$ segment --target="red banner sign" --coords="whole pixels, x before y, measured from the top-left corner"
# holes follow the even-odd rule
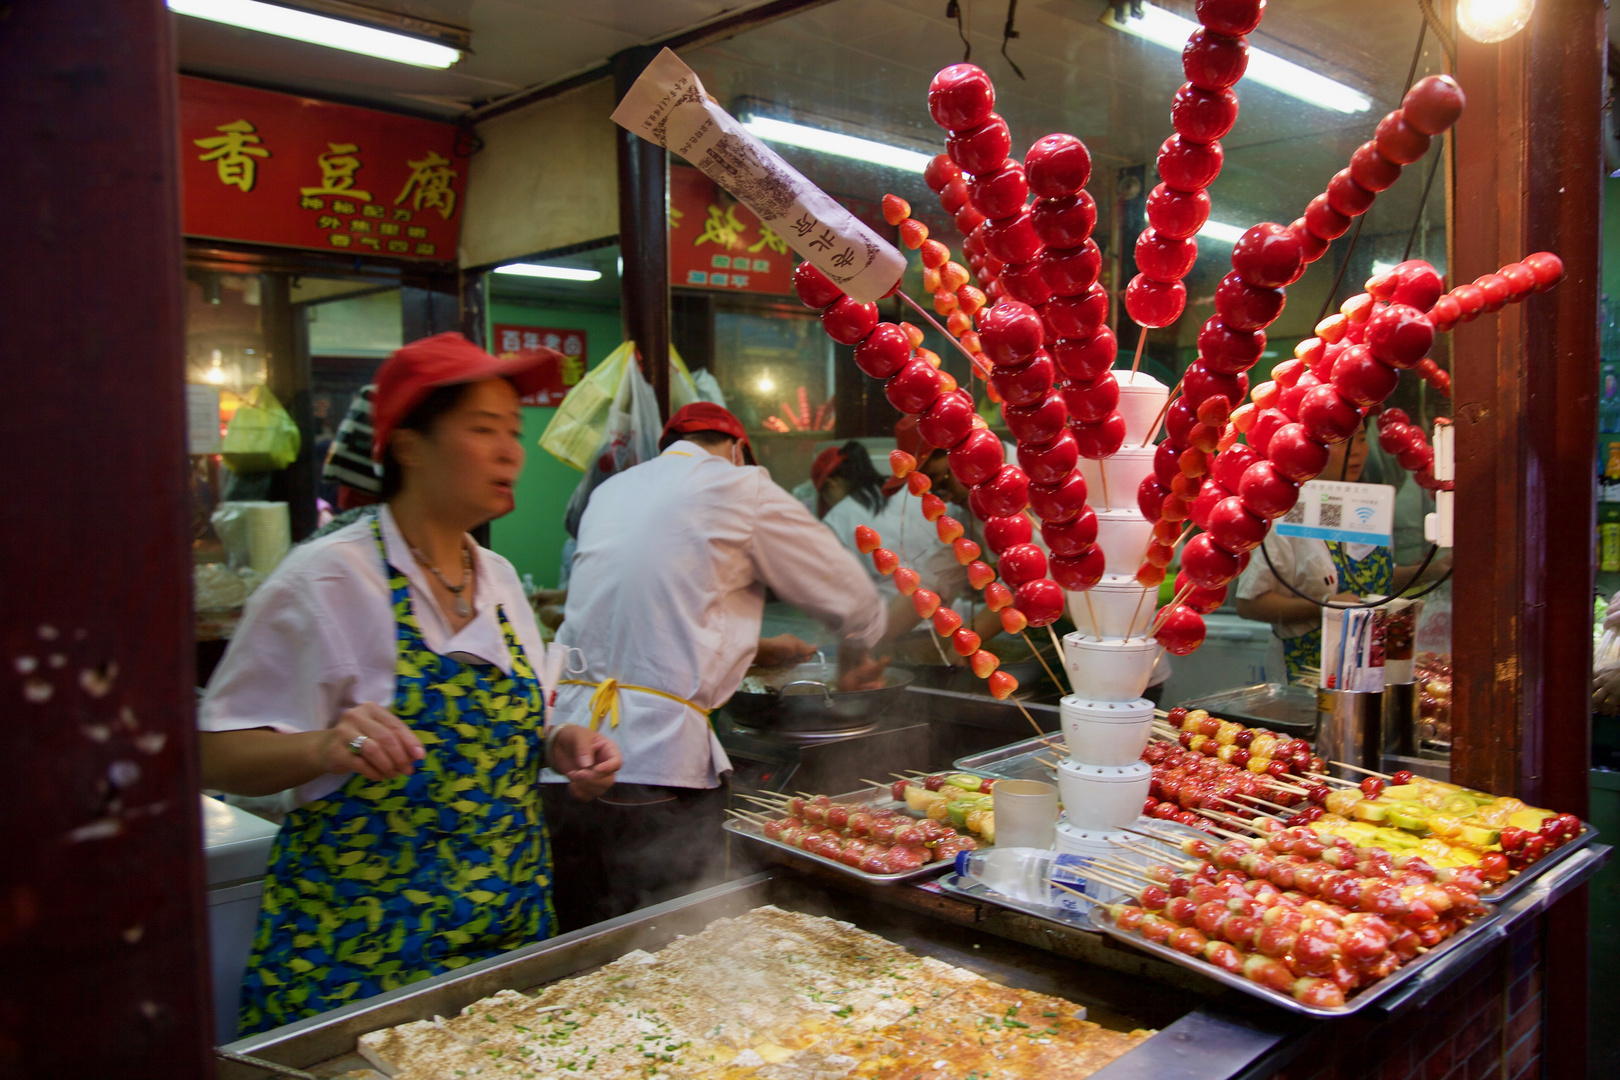
[[[455,154],[455,127],[440,123],[184,76],[180,77],[180,150],[185,234],[198,237],[416,259],[454,260],[465,188],[466,161]]]
[[[669,169],[670,209],[670,281],[672,285],[780,295],[792,294],[791,274],[796,260],[786,243],[748,209],[717,188],[713,181],[696,169],[676,167]]]
[[[583,376],[585,371],[587,334],[586,330],[527,326],[513,324],[493,324],[492,329],[492,351],[503,359],[522,350],[544,347],[560,351],[565,358],[560,362],[547,362],[541,369],[549,380],[545,388],[523,398],[522,403],[529,406],[551,407],[560,405],[568,392]]]

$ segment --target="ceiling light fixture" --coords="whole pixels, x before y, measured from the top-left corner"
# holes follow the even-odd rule
[[[494,273],[506,275],[580,282],[595,282],[603,276],[600,271],[588,269],[523,263],[514,263],[495,267]]]
[[[1299,65],[1250,45],[1245,78],[1321,108],[1346,113],[1368,112],[1372,105],[1370,98],[1346,85]],[[1200,24],[1143,2],[1141,16],[1118,20],[1113,7],[1107,8],[1101,20],[1104,24],[1126,33],[1179,52]],[[1520,0],[1492,0],[1497,3],[1524,1]]]
[[[1226,244],[1234,244],[1246,233],[1247,229],[1211,220],[1206,222],[1197,233],[1199,237]]]
[[[1456,13],[1458,28],[1467,36],[1476,42],[1488,44],[1501,42],[1515,35],[1527,25],[1534,11],[1535,0],[1459,0]]]
[[[461,50],[412,36],[257,0],[167,0],[168,9],[179,14],[310,43],[416,66],[441,69],[450,67],[461,59]]]
[[[930,155],[866,139],[763,116],[745,114],[742,118],[743,127],[760,139],[869,163],[905,172],[922,174],[931,160]]]

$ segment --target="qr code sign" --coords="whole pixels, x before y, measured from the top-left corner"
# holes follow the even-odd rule
[[[1341,526],[1342,520],[1343,504],[1338,502],[1325,502],[1320,505],[1319,516],[1319,525],[1325,528],[1336,528]]]
[[[1296,502],[1294,505],[1281,520],[1286,523],[1297,524],[1303,524],[1304,518],[1304,506],[1303,502]]]

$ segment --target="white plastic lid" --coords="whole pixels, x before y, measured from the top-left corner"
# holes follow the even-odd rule
[[[1070,759],[1066,759],[1059,764],[1060,770],[1093,782],[1114,783],[1131,783],[1149,779],[1152,774],[1152,767],[1145,761],[1138,761],[1122,766],[1083,764],[1076,763]]]
[[[1064,717],[1074,717],[1092,721],[1127,723],[1138,723],[1153,716],[1155,706],[1151,700],[1142,698],[1132,701],[1108,701],[1086,700],[1070,694],[1060,700],[1060,715]]]

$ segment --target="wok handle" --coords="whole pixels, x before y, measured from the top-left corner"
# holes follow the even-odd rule
[[[825,703],[829,708],[833,706],[830,690],[825,683],[815,680],[796,680],[787,683],[782,686],[779,692],[782,696],[786,696],[786,692],[790,687],[799,686],[813,686],[819,688],[823,694]]]

